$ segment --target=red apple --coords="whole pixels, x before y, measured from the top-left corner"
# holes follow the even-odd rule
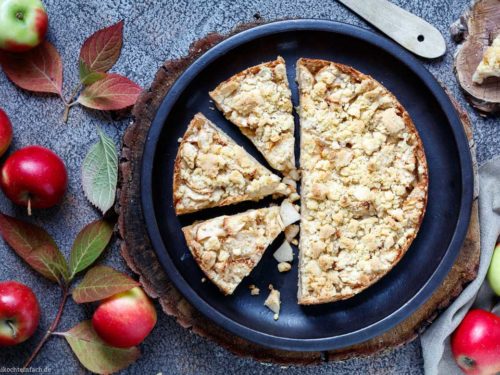
[[[40,308],[36,297],[32,290],[24,284],[13,281],[0,282],[0,346],[11,346],[23,342],[33,335],[39,323],[40,315]]]
[[[12,125],[9,118],[5,112],[0,108],[0,156],[2,156],[7,150],[10,145],[12,140],[13,132]]]
[[[140,344],[149,334],[156,324],[157,318],[156,311],[151,301],[139,286],[125,292],[117,294],[103,301],[96,310],[93,316],[92,323],[95,330],[100,337],[111,346],[122,348],[128,348]]]
[[[39,146],[28,146],[17,151],[10,155],[1,170],[0,186],[9,199],[19,205],[23,205],[28,207],[28,213],[32,207],[37,208],[47,208],[55,205],[60,202],[66,190],[68,179],[66,168],[62,160],[52,151],[46,148]]]
[[[451,348],[456,361],[460,368],[468,375],[492,375],[500,371],[500,317],[484,310],[471,310],[465,317],[454,333],[451,339]]]

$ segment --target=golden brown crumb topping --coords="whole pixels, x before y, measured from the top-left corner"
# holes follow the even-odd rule
[[[493,41],[492,45],[487,48],[481,61],[473,75],[473,81],[481,85],[484,79],[491,77],[500,77],[500,33]]]
[[[210,280],[215,284],[226,294],[232,294],[243,278],[247,276],[260,260],[265,250],[284,229],[278,206],[251,210],[236,215],[219,217],[200,222],[183,228],[188,246],[194,258]]]
[[[427,193],[427,176],[425,159],[420,141],[408,115],[394,97],[378,82],[348,67],[318,60],[301,59],[298,63],[297,74],[300,91],[302,193],[300,253],[299,303],[306,304],[327,302],[350,297],[370,285],[391,269],[404,253],[415,236],[424,213]]]
[[[292,112],[291,94],[287,79],[285,61],[279,56],[277,60],[250,68],[234,76],[222,83],[210,94],[216,105],[224,114],[227,119],[237,125],[242,131],[255,145],[273,168],[296,179],[294,148],[294,123]]]
[[[174,203],[177,214],[192,212],[206,208],[231,204],[247,200],[258,200],[274,193],[287,194],[291,191],[290,187],[281,182],[280,178],[259,163],[248,153],[201,114],[197,114],[191,122],[179,148],[175,164],[174,183]]]

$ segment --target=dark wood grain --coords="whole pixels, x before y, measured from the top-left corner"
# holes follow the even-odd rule
[[[445,308],[456,298],[467,284],[475,278],[479,261],[479,234],[477,200],[476,193],[470,226],[465,243],[452,270],[438,290],[418,311],[405,321],[386,333],[367,342],[337,351],[325,352],[290,352],[265,348],[247,341],[227,332],[207,319],[192,307],[171,284],[161,267],[153,250],[145,228],[140,202],[140,172],[143,149],[146,136],[152,120],[168,89],[183,70],[205,51],[226,37],[216,34],[210,34],[192,45],[188,55],[181,59],[166,61],[159,70],[149,90],[143,93],[133,110],[133,119],[123,138],[120,166],[120,184],[118,204],[119,220],[119,232],[122,239],[121,246],[122,255],[132,270],[139,275],[140,281],[149,295],[158,299],[165,313],[174,317],[181,326],[213,341],[240,356],[251,357],[259,361],[286,364],[313,364],[331,360],[338,360],[358,356],[367,356],[402,345],[416,338],[436,317]],[[467,113],[454,101],[460,114],[471,144],[471,153],[475,156],[472,134]],[[237,28],[235,32],[252,27],[256,24],[248,24]]]

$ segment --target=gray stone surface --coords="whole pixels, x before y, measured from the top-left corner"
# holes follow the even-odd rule
[[[187,1],[80,0],[68,1],[46,0],[50,20],[49,39],[57,46],[64,60],[65,93],[69,93],[77,80],[77,58],[82,41],[94,31],[121,19],[126,19],[124,48],[120,60],[113,70],[126,75],[146,88],[163,60],[185,54],[191,42],[211,31],[226,32],[238,23],[251,21],[256,13],[269,20],[288,17],[300,17],[330,19],[367,27],[365,23],[334,1],[314,0],[265,0],[211,1],[205,0]],[[99,216],[84,198],[80,183],[80,167],[86,151],[96,139],[96,127],[99,126],[118,143],[127,125],[128,120],[114,121],[110,116],[76,107],[72,110],[68,124],[61,123],[62,103],[53,96],[35,95],[18,90],[0,72],[0,104],[11,117],[15,131],[13,149],[32,144],[40,144],[53,149],[66,161],[70,177],[69,190],[62,205],[50,210],[36,211],[31,220],[44,227],[54,236],[66,255],[77,232],[86,223]],[[312,367],[292,367],[268,366],[249,359],[238,358],[214,344],[193,334],[177,325],[173,319],[161,314],[156,328],[151,336],[142,347],[143,357],[122,373],[133,374],[235,374],[355,374],[422,374],[422,361],[418,340],[403,347],[369,359],[358,359]],[[452,58],[455,48],[450,38],[448,27],[468,6],[470,0],[400,0],[395,2],[431,22],[444,34],[448,45],[448,52],[444,58],[424,62],[428,69],[454,93],[469,111],[473,122],[475,139],[478,146],[478,159],[481,163],[496,155],[500,142],[500,130],[498,119],[485,119],[477,115],[464,100],[452,72]],[[0,367],[15,367],[20,365],[53,319],[59,298],[58,288],[34,274],[4,243],[0,243],[0,280],[15,279],[25,283],[34,289],[43,307],[41,326],[35,338],[19,347],[0,350]],[[54,336],[47,344],[32,366],[46,367],[54,374],[84,373],[63,339]],[[66,309],[59,330],[66,330],[81,320],[91,318],[92,306],[78,306],[70,301]],[[102,258],[103,262],[124,270],[125,266],[115,242]],[[0,193],[0,211],[26,218],[24,210],[14,206]]]

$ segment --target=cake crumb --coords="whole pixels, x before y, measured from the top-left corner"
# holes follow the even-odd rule
[[[272,287],[272,285],[269,286],[271,290],[269,295],[263,304],[267,307],[274,313],[274,320],[278,320],[279,318],[280,307],[281,303],[280,298],[280,292]]]
[[[291,264],[287,262],[280,262],[277,267],[280,273],[287,272],[291,270]]]
[[[260,291],[260,289],[253,284],[251,284],[250,286],[249,284],[250,294],[253,296],[259,295]]]
[[[286,240],[289,242],[292,242],[295,237],[299,234],[300,229],[299,225],[295,224],[290,224],[292,225],[287,226],[284,231]]]

